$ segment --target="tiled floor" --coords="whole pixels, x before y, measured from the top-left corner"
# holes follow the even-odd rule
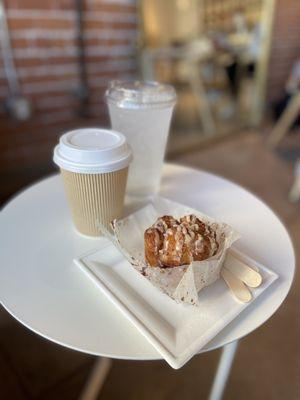
[[[300,398],[300,382],[299,378],[300,362],[300,331],[299,308],[300,279],[297,275],[292,290],[285,303],[268,322],[243,340],[240,345],[224,399],[231,400],[283,400],[296,400]],[[71,351],[49,342],[32,333],[18,323],[1,308],[0,313],[0,398],[7,400],[41,399],[45,400],[64,399],[77,399],[93,361],[93,357]],[[290,204],[287,197],[293,178],[292,163],[282,161],[278,154],[286,156],[291,149],[300,151],[299,135],[292,136],[284,142],[279,153],[274,154],[266,150],[260,137],[254,134],[242,134],[200,151],[196,151],[177,158],[176,162],[212,171],[242,184],[260,196],[279,214],[290,230],[299,258],[300,254],[300,204]],[[219,355],[219,351],[214,351],[194,358],[185,367],[178,371],[174,371],[163,362],[141,362],[115,361],[99,399],[165,400],[188,399],[205,399],[208,394]]]

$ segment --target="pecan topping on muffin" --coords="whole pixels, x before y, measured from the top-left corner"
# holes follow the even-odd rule
[[[215,232],[206,224],[194,215],[189,215],[182,217],[179,221],[171,216],[166,215],[157,219],[153,225],[145,231],[144,237],[145,247],[145,258],[149,265],[153,267],[176,267],[189,264],[193,261],[202,261],[215,255],[218,249]]]

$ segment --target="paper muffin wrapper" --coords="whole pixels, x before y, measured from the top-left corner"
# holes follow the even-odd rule
[[[121,220],[114,220],[112,223],[112,228],[120,250],[133,266],[138,271],[150,281],[153,285],[176,301],[195,305],[199,304],[198,294],[201,289],[212,284],[220,277],[220,273],[227,250],[240,236],[233,228],[226,224],[215,220],[198,211],[167,199],[157,198],[151,201],[148,205],[136,212]],[[151,267],[146,262],[144,254],[144,232],[148,228],[155,222],[158,217],[165,215],[171,215],[178,219],[183,216],[190,214],[194,214],[201,220],[213,228],[216,233],[216,239],[219,245],[217,253],[212,257],[203,261],[193,261],[191,264],[178,267],[170,268]]]

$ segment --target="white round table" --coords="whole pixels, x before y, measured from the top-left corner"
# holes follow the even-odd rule
[[[148,342],[96,287],[91,283],[73,263],[73,258],[96,247],[101,239],[88,239],[78,234],[73,228],[60,177],[56,174],[26,189],[9,202],[0,213],[0,301],[9,313],[28,328],[50,340],[70,348],[87,353],[111,358],[149,360],[162,358]],[[220,177],[208,173],[174,165],[166,164],[163,171],[161,195],[185,204],[230,224],[243,235],[236,247],[276,272],[280,276],[273,286],[263,294],[244,311],[201,351],[207,351],[235,341],[251,332],[266,321],[279,307],[288,293],[293,279],[295,266],[295,256],[290,238],[285,228],[276,215],[259,199],[241,187]]]

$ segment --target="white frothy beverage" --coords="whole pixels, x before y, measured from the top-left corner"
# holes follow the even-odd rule
[[[154,82],[140,82],[128,83],[115,81],[111,83],[106,95],[108,105],[112,128],[124,134],[132,148],[133,154],[133,161],[130,167],[127,188],[127,193],[134,197],[147,197],[156,193],[159,188],[161,174],[171,118],[176,99],[176,94],[173,88],[168,85],[164,85]]]

